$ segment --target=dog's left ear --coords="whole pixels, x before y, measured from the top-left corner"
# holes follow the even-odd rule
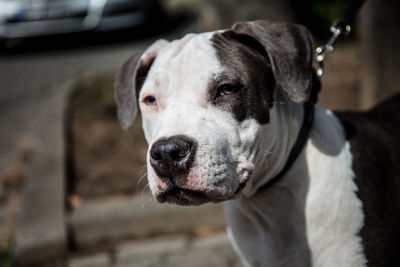
[[[250,22],[239,22],[233,25],[232,30],[237,33],[249,35],[263,46],[268,55],[272,65],[272,70],[277,84],[289,97],[293,101],[298,103],[305,102],[309,99],[312,86],[313,66],[312,68],[313,58],[313,52],[312,39],[309,31],[304,26],[287,23],[278,23],[262,20]]]

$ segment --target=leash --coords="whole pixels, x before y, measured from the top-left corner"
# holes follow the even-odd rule
[[[326,44],[317,48],[316,53],[315,61],[318,65],[316,73],[317,77],[313,77],[313,86],[310,100],[304,103],[304,115],[303,122],[295,143],[290,152],[284,168],[278,174],[265,184],[261,186],[258,190],[259,191],[271,186],[287,173],[287,172],[292,166],[302,151],[308,140],[309,133],[313,123],[314,118],[315,104],[317,100],[317,95],[321,88],[320,79],[323,74],[323,62],[328,53],[333,51],[338,38],[347,36],[351,30],[351,24],[366,0],[354,0],[342,18],[335,21],[330,28],[332,35]]]
[[[345,13],[343,17],[333,22],[332,26],[330,28],[331,33],[332,31],[332,36],[325,45],[316,48],[316,55],[314,61],[318,64],[317,72],[318,77],[322,77],[324,71],[324,67],[323,62],[328,53],[332,52],[337,41],[340,37],[344,37],[348,36],[351,31],[351,25],[359,12],[365,1],[366,0],[353,0],[353,1]]]

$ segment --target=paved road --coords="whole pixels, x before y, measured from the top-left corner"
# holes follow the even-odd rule
[[[40,130],[34,127],[40,119],[40,114],[46,111],[45,103],[61,90],[62,85],[86,73],[115,69],[134,51],[146,44],[150,40],[110,45],[100,47],[48,52],[42,52],[7,55],[0,55],[0,167],[0,174],[5,172],[16,156],[18,148],[24,142],[28,142],[36,134],[40,134]]]

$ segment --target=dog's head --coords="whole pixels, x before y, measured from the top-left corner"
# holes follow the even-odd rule
[[[171,42],[160,40],[151,45],[143,54],[132,57],[126,62],[118,73],[115,85],[119,119],[124,129],[130,128],[133,124],[139,108],[142,114],[144,134],[149,145],[147,162],[149,185],[155,197],[161,202],[171,202],[186,205],[227,200],[238,195],[254,173],[260,144],[265,138],[265,128],[272,127],[280,117],[274,115],[274,96],[280,93],[289,101],[297,104],[308,100],[311,88],[312,76],[312,45],[309,32],[303,27],[298,25],[265,21],[236,23],[231,29],[207,33],[187,35],[181,39]],[[276,137],[271,137],[269,142],[275,142]]]

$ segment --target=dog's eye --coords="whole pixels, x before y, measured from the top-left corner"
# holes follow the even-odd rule
[[[149,96],[145,97],[143,101],[146,105],[151,106],[153,106],[157,104],[157,101],[155,97],[153,96]]]
[[[221,96],[230,95],[236,93],[240,88],[231,84],[222,84],[218,89],[218,91],[217,96]]]

